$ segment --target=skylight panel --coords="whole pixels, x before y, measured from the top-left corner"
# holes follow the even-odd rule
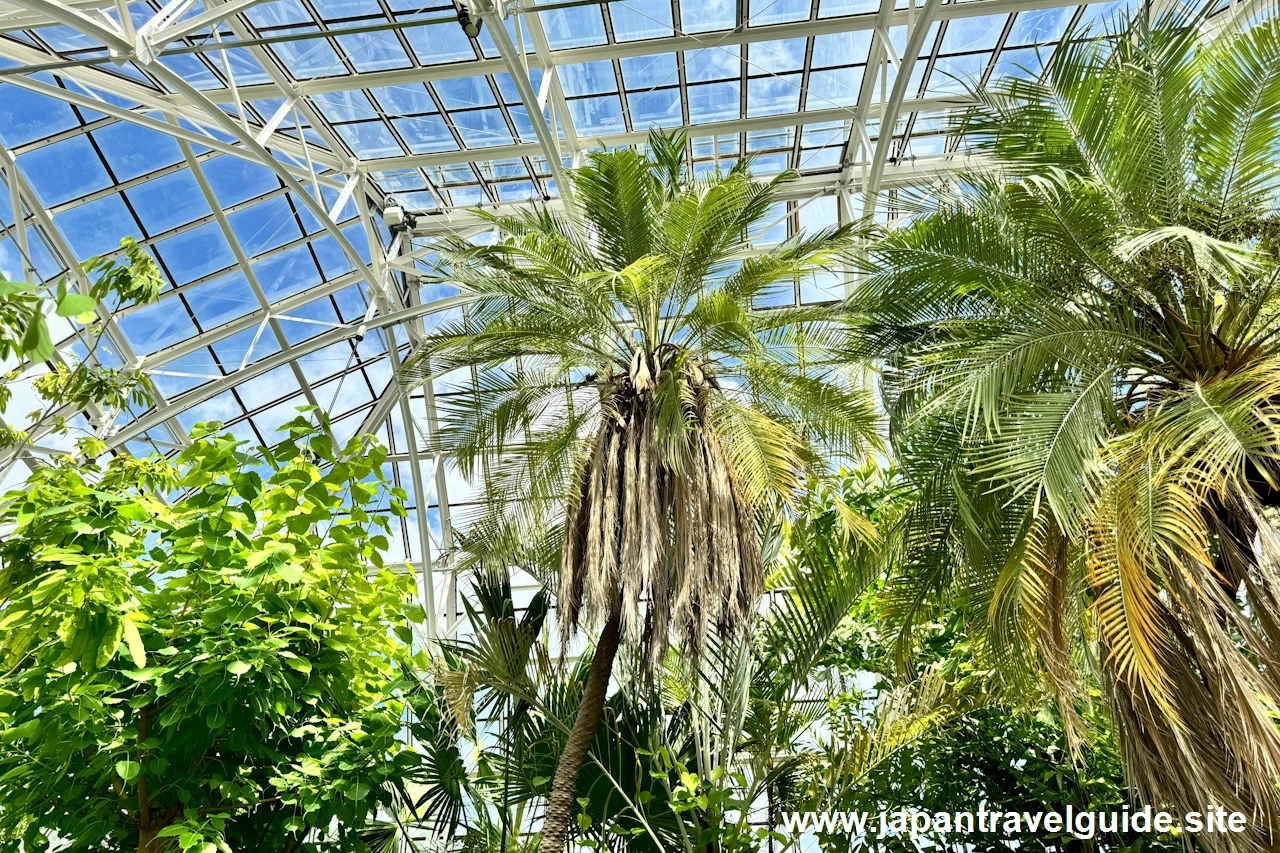
[[[880,6],[878,0],[820,0],[819,7],[819,18],[824,18],[865,14],[875,14]]]
[[[864,64],[868,61],[873,33],[869,29],[849,32],[819,35],[814,38],[812,61],[812,68],[823,68],[855,64]]]
[[[459,147],[444,118],[439,116],[397,119],[392,122],[413,154],[424,154],[455,150]]]
[[[166,300],[143,306],[136,310],[128,312],[117,318],[117,323],[133,351],[139,355],[148,355],[192,337],[198,332],[184,307],[175,300]]]
[[[336,416],[342,415],[368,405],[374,398],[362,371],[357,369],[350,373],[315,389],[315,394],[329,412]]]
[[[165,363],[161,367],[144,371],[160,393],[166,397],[172,399],[221,375],[221,372],[208,348],[202,348],[195,352]]]
[[[427,166],[424,170],[429,180],[438,186],[444,184],[471,183],[477,181],[476,175],[469,164],[456,164],[441,166]]]
[[[535,49],[527,24],[522,15],[520,18],[521,36],[517,37],[515,26],[515,16],[505,19],[505,26],[512,43],[518,47],[523,43],[526,54],[534,53]],[[500,55],[488,26],[484,26],[477,40],[481,48],[482,55],[487,58],[498,58]]]
[[[299,0],[272,0],[272,2],[262,3],[249,7],[245,14],[252,23],[260,29],[267,29],[303,23],[312,23],[313,19],[311,15]]]
[[[104,47],[100,42],[69,27],[63,26],[37,28],[31,32],[57,52],[71,52]]]
[[[1008,15],[990,15],[986,16],[953,19],[949,21],[939,49],[939,53],[951,53],[990,50],[995,47],[1008,19]]]
[[[1082,30],[1086,27],[1091,27],[1095,34],[1102,32],[1108,25],[1115,29],[1114,20],[1118,15],[1136,8],[1139,0],[1113,0],[1111,2],[1086,5],[1075,31]]]
[[[1075,13],[1076,6],[1020,12],[1015,19],[1006,43],[1007,46],[1017,46],[1049,43],[1061,38]]]
[[[32,150],[17,157],[16,161],[36,194],[46,207],[52,207],[111,185],[112,181],[87,136],[77,135],[61,141]]]
[[[321,18],[327,21],[331,20],[370,17],[383,17],[382,7],[374,0],[312,0],[312,4]]]
[[[755,153],[767,150],[781,149],[789,149],[793,146],[795,137],[795,128],[789,127],[759,131],[751,131],[746,134],[746,150],[750,153]],[[724,151],[720,153],[737,153],[735,152]]]
[[[325,280],[331,280],[354,269],[354,265],[332,236],[326,234],[313,239],[310,244],[312,253],[318,261]]]
[[[300,394],[294,397],[281,402],[253,415],[249,420],[253,425],[264,443],[268,446],[274,446],[287,437],[280,431],[284,425],[295,419],[298,415],[298,407],[305,406],[309,403],[305,397]]]
[[[509,73],[502,72],[492,75],[497,87],[504,104],[512,105],[521,103],[521,97],[514,81]],[[543,69],[532,66],[529,70],[529,80],[534,91],[538,91],[542,81]]]
[[[287,313],[279,316],[279,321],[287,339],[291,345],[296,345],[340,324],[340,320],[329,298],[326,296],[305,305],[290,309]]]
[[[375,159],[401,155],[404,153],[401,147],[392,135],[389,128],[381,121],[339,125],[335,129],[357,157],[364,159]]]
[[[216,198],[224,207],[232,205],[279,188],[280,182],[273,172],[265,166],[231,155],[221,155],[202,162],[201,169]]]
[[[709,122],[731,120],[740,118],[740,83],[735,80],[726,82],[694,85],[688,85],[687,92],[689,119],[691,124],[700,124]]]
[[[427,185],[425,180],[417,169],[396,169],[398,170],[378,171],[372,172],[368,175],[375,181],[387,192],[400,192],[426,189]]]
[[[515,178],[527,178],[529,173],[522,159],[516,158],[493,160],[477,163],[476,168],[480,175],[487,180],[503,180]]]
[[[633,57],[626,57],[619,60],[624,86],[630,90],[668,85],[674,85],[679,82],[676,56],[673,52]]]
[[[684,53],[686,81],[690,83],[694,83],[725,79],[737,79],[741,73],[740,45],[696,49]]]
[[[252,264],[252,268],[268,299],[275,301],[313,287],[323,281],[320,272],[307,245],[300,245]]]
[[[461,187],[453,189],[449,189],[446,193],[451,205],[460,207],[465,206],[472,206],[486,203],[490,200],[482,187]]]
[[[348,323],[363,319],[368,307],[368,301],[364,294],[361,284],[358,282],[333,294],[331,298],[336,304],[339,315],[342,321]]]
[[[211,213],[197,182],[189,170],[183,170],[144,182],[126,191],[125,194],[148,235],[156,235],[188,223]]]
[[[343,341],[301,356],[297,361],[307,382],[314,384],[337,373],[350,363],[354,363],[353,352],[348,342]]]
[[[806,109],[813,110],[837,107],[850,107],[857,104],[866,66],[854,66],[845,68],[830,69],[810,72],[807,92]]]
[[[303,236],[301,229],[286,198],[277,196],[230,214],[227,218],[231,229],[245,254],[253,256],[288,243]]]
[[[801,74],[752,78],[748,83],[747,112],[748,117],[772,115],[796,111],[799,107]]]
[[[754,43],[748,46],[748,74],[777,73],[796,71],[803,69],[807,38],[802,37]]]
[[[422,82],[373,88],[369,91],[384,111],[391,115],[401,115],[434,113],[438,112],[435,102]]]
[[[204,62],[194,56],[178,54],[159,57],[159,62],[182,78],[187,83],[197,89],[202,90],[220,88],[223,84]]]
[[[271,82],[271,78],[252,55],[243,48],[225,48],[207,55],[208,60],[226,77],[232,78],[238,86],[253,85]],[[228,61],[224,63],[222,57],[225,52]],[[229,73],[227,68],[228,64],[230,68]]]
[[[486,76],[474,76],[433,81],[432,85],[443,106],[449,111],[479,107],[495,106],[497,102]]]
[[[260,307],[243,272],[236,270],[228,274],[203,282],[183,291],[186,302],[202,329],[208,330],[244,316]]]
[[[287,397],[297,395],[301,389],[290,365],[286,364],[239,383],[236,387],[236,392],[243,405],[251,411],[261,408]]]
[[[273,334],[265,328],[259,332],[260,326],[256,325],[211,343],[210,347],[216,355],[224,370],[229,373],[239,370],[242,364],[251,364],[264,358],[279,352],[279,346]]]
[[[400,42],[392,32],[339,35],[338,40],[345,54],[357,71],[366,72],[411,67],[412,64]]]
[[[674,36],[670,3],[651,3],[639,4],[629,0],[626,2],[611,2],[608,7],[616,42],[627,42],[654,38]]]
[[[602,11],[599,6],[589,5],[541,11],[537,12],[549,45],[552,50],[581,47],[603,44],[607,41]],[[620,5],[636,8],[629,2]]]
[[[500,109],[493,108],[463,111],[452,114],[456,128],[466,147],[471,149],[513,144],[514,140]]]
[[[980,79],[991,57],[990,52],[952,57],[941,57],[937,59],[930,75],[926,90],[926,95],[944,95],[948,94],[963,95],[979,86]]]
[[[281,63],[295,79],[301,80],[324,76],[340,75],[346,71],[344,64],[328,40],[323,38],[277,43],[272,46]]]
[[[752,26],[807,20],[810,15],[810,0],[750,0],[748,7],[748,24]]]
[[[842,162],[842,148],[837,146],[805,150],[802,150],[800,159],[795,168],[799,170],[822,170],[840,166]]]
[[[82,261],[96,255],[111,254],[119,250],[119,240],[125,236],[142,237],[139,228],[119,194],[112,194],[53,215],[54,224],[76,255],[76,259]]]
[[[679,88],[667,88],[628,94],[627,99],[634,130],[646,130],[652,127],[672,127],[681,125],[683,121]]]
[[[187,231],[179,233],[155,244],[156,250],[176,284],[183,284],[233,264],[235,259],[216,222],[210,222]]]
[[[516,140],[520,142],[537,142],[537,136],[536,131],[525,106],[508,106],[507,111],[515,130]],[[564,128],[560,127],[560,138],[565,138]]]
[[[80,122],[70,104],[8,84],[0,84],[0,140],[11,149],[77,126]]]
[[[243,416],[243,410],[231,391],[225,391],[220,394],[200,403],[184,412],[178,414],[177,419],[184,429],[189,431],[198,423],[217,422],[224,423]]]
[[[379,112],[360,89],[321,93],[311,96],[312,101],[323,116],[332,122],[363,121],[377,117]]]
[[[1051,46],[1034,47],[1002,50],[993,70],[993,79],[1005,77],[1014,77],[1022,79],[1039,78],[1055,47]]]
[[[615,95],[582,98],[570,101],[569,106],[575,125],[580,135],[619,133],[626,130],[620,98]]]
[[[443,23],[430,25],[413,27],[403,30],[405,36],[418,61],[424,65],[430,65],[473,60],[477,58],[473,43],[462,31],[460,27],[452,23]]]
[[[500,202],[514,202],[531,200],[540,197],[533,183],[528,181],[496,184],[496,188]]]
[[[606,60],[561,65],[556,68],[565,95],[569,97],[614,93],[619,90],[612,62]]]
[[[695,33],[731,29],[736,25],[736,0],[681,0],[680,5],[681,28],[684,33]],[[623,4],[636,9],[638,4],[635,0]]]

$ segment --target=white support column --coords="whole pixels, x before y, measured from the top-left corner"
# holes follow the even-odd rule
[[[135,50],[139,61],[146,63],[154,62],[166,45],[209,26],[215,27],[225,19],[266,0],[229,0],[183,20],[176,19],[190,4],[191,0],[177,0],[169,5],[181,5],[183,9],[167,17],[164,9],[138,31]]]
[[[893,141],[894,130],[911,75],[909,71],[919,54],[925,38],[941,6],[941,0],[925,0],[923,8],[914,19],[914,24],[908,36],[905,52],[907,65],[895,76],[893,87],[881,114],[880,129],[874,154],[870,163],[868,176],[862,188],[864,216],[871,216],[876,210],[876,198]],[[908,0],[914,9],[915,0]]]
[[[131,57],[135,46],[124,36],[123,32],[108,24],[108,20],[94,16],[58,0],[9,0],[13,5],[71,28],[109,48],[113,57],[117,56],[123,59]]]
[[[209,134],[167,124],[142,113],[120,107],[92,95],[61,88],[21,75],[5,75],[3,81],[53,98],[97,111],[116,118],[253,162],[259,162],[256,152],[221,141]],[[206,114],[180,102],[175,98],[167,98],[135,83],[91,68],[77,68],[59,72],[59,76],[90,91],[101,91],[138,103],[145,109],[174,113],[197,126],[214,126]],[[16,42],[0,39],[0,57],[20,62],[28,62],[48,55]],[[273,132],[269,139],[258,145],[302,158],[302,149],[298,140]],[[341,171],[343,164],[326,154],[316,156],[317,162],[328,168]],[[306,169],[292,164],[280,163],[282,167],[301,178],[307,175]],[[342,183],[330,177],[320,176],[322,182],[340,190]]]
[[[483,7],[476,10],[488,28],[507,71],[515,85],[532,124],[543,154],[547,158],[550,171],[556,183],[558,192],[567,202],[572,203],[572,190],[561,159],[558,140],[539,105],[537,94],[533,89],[524,62],[524,57],[519,54],[506,29],[504,20],[494,8],[491,0],[484,0]],[[476,0],[474,6],[481,6],[480,0]],[[543,72],[554,73],[554,68]]]
[[[206,202],[212,210],[221,232],[231,249],[239,267],[249,285],[281,352],[289,353],[291,345],[279,322],[272,313],[272,307],[263,290],[249,259],[231,228],[228,220],[189,144],[179,140],[179,145],[189,168]],[[296,359],[289,362],[291,370],[309,405],[320,409],[319,402]]]

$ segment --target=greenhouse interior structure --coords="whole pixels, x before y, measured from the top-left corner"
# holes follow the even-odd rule
[[[1280,851],[1280,6],[1268,0],[272,0],[0,0],[0,850],[234,853],[976,851]]]

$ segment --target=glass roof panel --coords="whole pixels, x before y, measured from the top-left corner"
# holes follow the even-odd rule
[[[0,33],[0,155],[14,157],[25,181],[26,235],[36,276],[49,281],[76,260],[116,250],[122,236],[142,238],[172,284],[157,305],[125,309],[99,351],[114,364],[139,356],[164,400],[160,409],[121,415],[119,445],[142,452],[165,447],[196,421],[217,418],[246,440],[277,440],[274,430],[310,399],[331,409],[340,438],[360,428],[379,396],[395,390],[384,330],[360,331],[363,322],[401,311],[389,331],[407,357],[412,323],[428,329],[458,308],[419,318],[410,306],[456,298],[456,286],[417,278],[428,265],[426,235],[448,233],[483,242],[493,235],[467,208],[507,209],[536,198],[559,204],[548,158],[569,167],[596,146],[641,145],[650,127],[690,128],[690,150],[699,173],[729,166],[747,152],[761,177],[794,167],[802,174],[759,241],[838,223],[837,187],[859,213],[871,164],[878,156],[895,182],[931,183],[957,152],[947,129],[970,89],[1003,75],[1037,76],[1064,34],[1106,21],[1134,0],[1033,8],[1006,0],[944,0],[930,17],[905,15],[906,0],[620,0],[531,2],[503,22],[516,52],[498,50],[489,17],[477,39],[463,34],[452,3],[400,0],[268,0],[247,5],[211,28],[171,42],[157,67],[130,55],[117,67],[96,39],[50,21],[27,32]],[[896,57],[904,54],[911,26],[927,26],[919,56],[902,57],[909,76],[903,109],[885,112],[898,70],[875,49],[877,14],[886,1],[896,9],[887,34]],[[810,304],[843,296],[844,273],[835,268],[769,294],[769,304]],[[393,239],[380,219],[390,193],[419,216],[415,236],[394,245],[406,258],[384,264]],[[25,276],[6,184],[0,194],[0,275]],[[471,486],[450,472],[445,495],[460,518]],[[170,71],[207,95],[213,106],[163,83]],[[163,3],[130,3],[135,28],[145,26]],[[61,320],[57,330],[68,353],[85,351]],[[511,75],[527,73],[533,94],[527,101]],[[427,430],[425,399],[411,398],[421,429]],[[418,554],[416,533],[405,527],[404,553]],[[893,127],[893,145],[877,146],[881,123]],[[391,427],[403,452],[404,425],[393,410]],[[427,521],[439,541],[442,515],[433,507]],[[916,100],[946,95],[948,107]],[[205,11],[198,0],[183,15]]]

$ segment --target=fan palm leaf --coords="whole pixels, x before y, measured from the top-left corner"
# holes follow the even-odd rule
[[[1278,540],[1271,508],[1280,505],[1280,340],[1276,335],[1280,234],[1280,25],[1270,19],[1206,42],[1198,19],[1174,11],[1156,19],[1146,8],[1136,11],[1124,33],[1093,34],[1062,45],[1043,79],[996,83],[957,127],[995,163],[900,232],[885,235],[872,249],[865,287],[850,303],[864,329],[864,351],[887,350],[884,384],[895,450],[920,496],[899,526],[905,559],[886,593],[886,611],[904,631],[956,596],[982,616],[974,627],[985,652],[1012,688],[1027,689],[1037,675],[1058,696],[1069,733],[1080,722],[1073,704],[1085,698],[1090,661],[1097,661],[1131,781],[1144,798],[1162,804],[1231,803],[1262,818],[1249,834],[1201,838],[1209,847],[1266,848],[1280,816],[1280,733],[1277,729],[1277,588],[1269,544]]]
[[[572,809],[575,780],[597,726],[618,648],[641,659],[652,674],[674,641],[694,663],[714,636],[743,637],[764,584],[756,511],[797,497],[805,477],[853,456],[876,439],[874,410],[847,363],[847,318],[833,308],[758,311],[757,299],[848,258],[854,230],[846,225],[756,251],[749,236],[764,225],[791,173],[754,181],[746,159],[727,172],[695,178],[684,162],[685,139],[654,134],[647,157],[631,149],[595,153],[573,174],[575,202],[568,215],[535,209],[515,216],[485,215],[503,236],[488,246],[448,238],[439,244],[438,275],[473,296],[462,318],[434,329],[402,371],[409,381],[434,381],[456,370],[480,377],[472,392],[440,400],[439,446],[466,476],[485,474],[485,507],[476,529],[520,550],[552,526],[562,531],[557,602],[563,648],[581,623],[602,625],[579,710],[552,785],[541,842],[544,853],[562,850]],[[493,555],[494,540],[472,545]]]

